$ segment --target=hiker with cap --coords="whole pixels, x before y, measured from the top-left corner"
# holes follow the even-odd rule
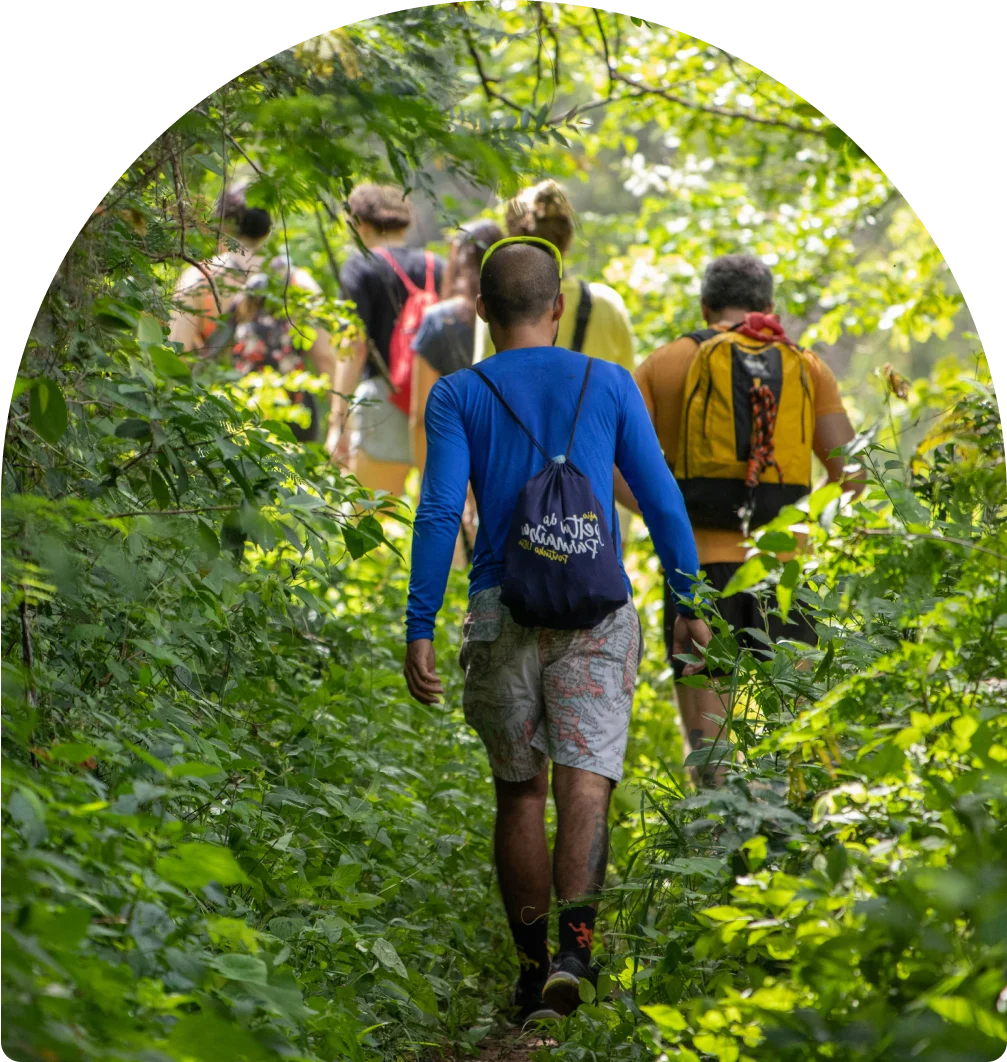
[[[833,373],[819,357],[790,340],[773,310],[773,276],[760,258],[739,254],[720,257],[709,264],[701,286],[701,310],[706,327],[681,337],[654,352],[638,369],[635,376],[665,454],[685,495],[707,584],[721,592],[745,559],[747,534],[811,491],[812,453],[821,460],[832,483],[844,480],[844,457],[830,455],[855,437]],[[724,775],[723,750],[730,697],[715,681],[705,686],[678,685],[676,690],[686,756],[705,747],[711,750],[709,762],[691,771],[695,781],[718,782]],[[734,628],[739,647],[760,651],[763,643],[749,631],[763,631],[773,643],[787,638],[817,645],[816,630],[799,611],[786,621],[771,612],[766,618],[755,595],[744,592],[719,600],[720,615]],[[667,650],[676,678],[689,672],[676,657],[675,627],[680,611],[672,594],[666,592],[664,622]],[[618,497],[632,508],[632,493],[616,475]],[[730,672],[721,668],[710,677],[725,678]],[[857,477],[847,485],[859,490]]]
[[[641,630],[620,556],[618,527],[613,518],[613,466],[617,466],[634,492],[682,611],[678,650],[701,655],[711,632],[691,611],[698,560],[682,497],[664,458],[638,388],[625,368],[554,345],[564,311],[562,256],[548,240],[522,238],[499,241],[483,257],[477,313],[487,323],[497,354],[480,365],[439,379],[430,392],[425,415],[427,457],[414,533],[407,617],[406,679],[411,695],[426,705],[444,696],[432,642],[469,482],[480,517],[460,659],[464,672],[463,712],[486,746],[498,802],[493,844],[498,880],[520,967],[511,1007],[516,1021],[571,1012],[579,1003],[581,980],[597,978],[592,956],[597,901],[607,869],[609,800],[622,775],[637,670],[642,653]],[[550,859],[545,830],[550,760],[557,821],[554,861]],[[550,956],[547,921],[553,884],[559,906],[558,951]]]

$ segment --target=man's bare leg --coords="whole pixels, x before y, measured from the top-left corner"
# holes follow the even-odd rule
[[[553,772],[553,789],[557,812],[557,831],[554,858],[554,880],[558,899],[561,904],[596,897],[603,887],[608,855],[608,809],[613,786],[609,779],[586,770],[555,764]]]
[[[712,687],[702,688],[679,685],[676,688],[684,750],[686,756],[727,738],[726,720],[729,706],[729,693],[722,694]],[[697,785],[721,784],[726,774],[726,763],[714,758],[715,754],[711,754],[711,762],[707,765],[695,765],[688,768],[691,779]]]
[[[585,770],[556,764],[553,773],[553,789],[557,810],[557,832],[554,856],[554,881],[560,908],[559,927],[559,950],[543,995],[546,1005],[561,1014],[570,1013],[580,1002],[580,981],[586,977],[592,980],[591,959],[597,900],[603,886],[608,860],[608,811],[613,784],[609,779]]]
[[[535,778],[525,782],[507,782],[495,777],[497,808],[494,837],[495,859],[498,881],[518,955],[523,980],[541,984],[548,970],[547,934],[551,887],[551,869],[545,826],[545,807],[548,794],[548,768],[544,768]]]

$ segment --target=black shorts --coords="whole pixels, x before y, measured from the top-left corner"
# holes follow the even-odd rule
[[[740,648],[756,651],[763,645],[743,628],[764,629],[772,642],[782,639],[798,640],[813,646],[819,644],[814,625],[801,613],[792,613],[795,618],[784,624],[778,616],[770,615],[767,623],[758,607],[758,599],[752,594],[743,592],[718,600],[720,615],[735,630],[735,638]],[[664,595],[664,635],[667,656],[677,679],[681,676],[686,663],[672,658],[673,630],[677,612],[673,591],[665,580]],[[702,565],[708,584],[718,591],[722,591],[741,563],[716,562]],[[730,673],[720,667],[703,673],[723,676]]]

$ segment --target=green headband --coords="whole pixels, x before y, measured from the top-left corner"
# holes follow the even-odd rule
[[[487,261],[494,252],[505,245],[522,243],[539,245],[550,251],[555,258],[558,266],[559,278],[563,278],[563,262],[561,253],[557,247],[549,241],[542,238],[531,236],[518,236],[505,238],[491,245],[483,256],[480,267],[480,276],[485,266]]]

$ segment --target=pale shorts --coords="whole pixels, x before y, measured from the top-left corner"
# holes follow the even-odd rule
[[[549,761],[586,770],[618,782],[622,776],[638,666],[642,656],[641,625],[631,599],[592,630],[565,631],[524,627],[514,622],[508,609],[500,603],[499,586],[473,594],[464,623],[460,661],[465,673],[463,703],[465,718],[485,744],[493,774],[504,781],[527,781],[539,774]]]
[[[354,394],[350,441],[351,451],[363,450],[372,460],[412,464],[408,416],[388,400],[389,388],[386,382],[378,376],[360,382]]]

